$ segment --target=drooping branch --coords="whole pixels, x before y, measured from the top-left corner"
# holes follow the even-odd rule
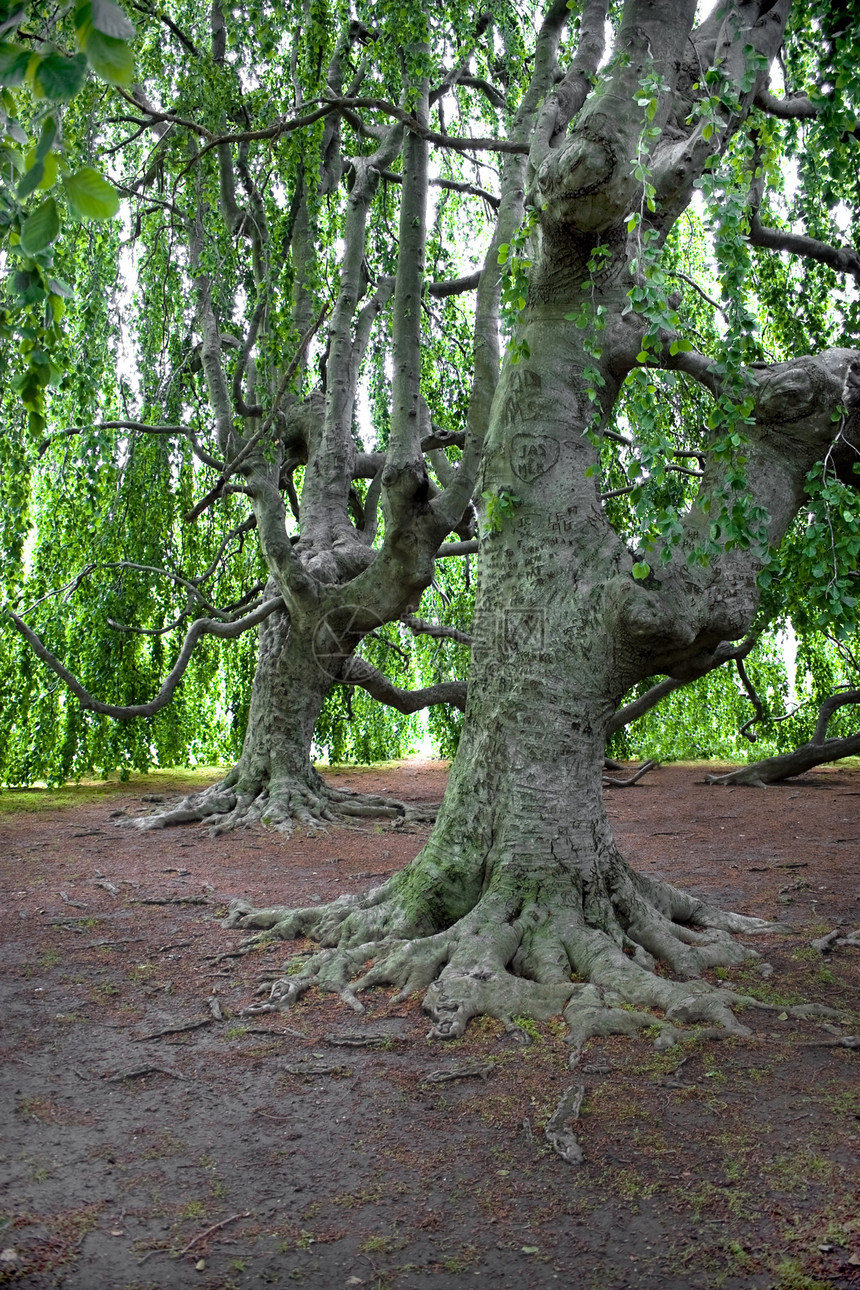
[[[751,243],[760,248],[779,252],[784,251],[810,259],[826,265],[839,273],[849,273],[860,284],[860,255],[853,247],[837,247],[806,235],[765,226],[761,222],[758,211],[754,210],[750,217],[749,238]]]
[[[129,420],[95,422],[90,425],[72,426],[52,433],[41,442],[37,451],[38,458],[42,458],[52,443],[57,440],[96,430],[117,429],[149,434],[166,436],[181,435],[188,439],[196,456],[205,464],[215,469],[223,469],[224,464],[201,447],[194,430],[190,427],[182,425],[155,425]]]
[[[195,155],[191,164],[197,164],[208,151],[224,145],[262,140],[276,140],[285,134],[306,128],[337,109],[339,103],[326,100],[320,108],[302,115],[290,118],[285,117],[262,129],[216,133],[199,123],[172,112],[160,111],[148,104],[143,104],[138,97],[120,88],[118,92],[137,109],[145,112],[152,122],[161,122],[181,126],[198,137],[206,140],[206,144]]]
[[[839,760],[846,757],[860,755],[860,733],[843,738],[834,738],[820,742],[810,741],[794,751],[748,765],[723,775],[706,777],[706,782],[717,785],[731,785],[735,784],[761,787],[800,775],[820,765]]]
[[[200,58],[200,53],[192,39],[185,31],[162,10],[158,10],[152,5],[139,3],[139,0],[129,0],[130,7],[141,13],[158,19],[176,36],[187,52],[196,58]]]
[[[265,602],[250,614],[233,622],[226,623],[211,619],[197,619],[189,628],[176,662],[155,697],[148,703],[133,705],[118,705],[108,704],[94,698],[77,679],[45,645],[38,636],[19,615],[10,610],[6,611],[15,628],[27,641],[37,656],[51,668],[77,697],[82,708],[121,720],[153,716],[170,701],[187,668],[197,642],[206,634],[226,639],[233,639],[256,626],[277,609],[282,609],[284,604],[282,597],[275,597]]]
[[[757,736],[753,733],[749,733],[752,726],[762,721],[766,716],[766,707],[751,679],[742,660],[738,659],[736,663],[737,671],[748,697],[754,708],[754,715],[741,726],[739,733],[750,742],[756,742]]]
[[[493,209],[498,209],[499,203],[499,197],[488,190],[477,185],[464,181],[459,181],[444,177],[431,177],[429,181],[430,186],[478,197]],[[382,178],[389,182],[400,184],[403,179],[402,175],[389,170],[381,171]]]
[[[840,708],[846,705],[860,704],[860,690],[849,690],[829,697],[820,706],[812,739],[812,743],[825,743],[828,725],[834,713]]]
[[[461,137],[438,133],[430,129],[426,121],[383,99],[357,97],[359,98],[326,100],[333,108],[340,110],[357,110],[364,109],[377,111],[400,123],[426,142],[458,152],[491,151],[506,154],[527,155],[529,145],[510,139],[479,137]]]
[[[728,642],[723,642],[714,652],[708,665],[696,674],[678,678],[668,677],[652,686],[644,694],[624,705],[615,712],[607,725],[607,739],[613,734],[645,715],[660,703],[665,697],[679,689],[684,687],[733,659],[740,661],[750,653],[759,639],[759,633],[747,637],[741,644],[735,646]]]

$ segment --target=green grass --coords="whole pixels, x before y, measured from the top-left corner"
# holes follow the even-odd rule
[[[226,773],[224,768],[208,766],[204,767],[154,770],[146,774],[134,774],[124,783],[118,771],[102,779],[84,779],[55,788],[40,786],[25,788],[5,788],[0,791],[0,814],[19,812],[34,813],[47,810],[68,809],[99,803],[108,799],[137,798],[142,794],[156,793],[175,794],[201,790]]]

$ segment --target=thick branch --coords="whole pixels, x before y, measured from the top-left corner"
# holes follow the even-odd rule
[[[636,699],[618,709],[610,720],[606,734],[607,739],[613,734],[646,714],[670,694],[733,659],[742,660],[750,653],[759,639],[758,635],[751,635],[737,647],[726,641],[714,651],[710,663],[695,674],[686,676],[682,679],[669,677],[657,683]]]
[[[393,336],[394,375],[392,385],[391,432],[386,471],[383,476],[383,485],[391,484],[404,469],[424,468],[421,446],[420,385],[421,357],[421,298],[424,288],[424,269],[426,250],[426,223],[429,156],[427,144],[418,133],[410,131],[406,136],[403,153],[404,180],[400,212],[399,245],[394,301]],[[420,121],[426,120],[428,112],[427,89],[425,85],[417,111]]]
[[[808,258],[827,265],[839,273],[850,273],[860,284],[860,254],[851,247],[836,247],[809,236],[762,225],[757,209],[750,217],[749,238],[754,246],[775,251],[785,251]]]
[[[453,295],[462,294],[476,289],[480,282],[482,271],[478,270],[468,275],[454,280],[425,283],[424,289],[427,295],[437,298],[445,298]]]
[[[818,118],[820,110],[812,100],[804,95],[798,95],[787,98],[779,98],[767,89],[760,89],[754,98],[754,105],[761,110],[775,117],[786,120],[799,119],[806,120]]]
[[[222,495],[230,478],[247,464],[254,451],[270,432],[289,384],[296,372],[308,345],[324,320],[329,307],[327,302],[321,310],[311,328],[301,339],[291,362],[283,374],[265,420],[259,430],[243,443],[242,448],[228,464],[223,467],[221,476],[216,484],[184,517],[185,522],[191,523],[218,498]]]
[[[404,615],[401,620],[410,630],[415,635],[426,635],[433,638],[454,640],[458,643],[471,647],[473,643],[473,637],[467,633],[449,625],[432,623],[412,615]]]
[[[544,104],[533,136],[530,157],[532,167],[537,171],[550,150],[563,138],[568,125],[583,105],[591,88],[591,80],[602,58],[605,42],[606,0],[589,0],[581,17],[577,53],[568,71]],[[550,17],[555,24],[568,17],[553,6]]]
[[[380,672],[362,659],[353,657],[348,662],[341,680],[343,684],[357,685],[366,690],[374,699],[407,715],[434,704],[448,703],[465,712],[467,683],[457,681],[440,683],[417,691],[411,691],[398,688]]]

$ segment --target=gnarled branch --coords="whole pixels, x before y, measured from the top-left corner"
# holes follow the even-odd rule
[[[133,705],[116,705],[104,703],[94,698],[77,679],[45,645],[34,631],[14,611],[6,610],[10,620],[36,653],[60,678],[77,697],[82,708],[121,720],[154,715],[169,702],[188,666],[195,646],[203,635],[212,635],[222,638],[233,639],[256,626],[277,609],[283,609],[284,602],[279,596],[265,602],[250,614],[231,623],[225,623],[210,619],[197,619],[189,628],[176,662],[155,697],[148,703]]]

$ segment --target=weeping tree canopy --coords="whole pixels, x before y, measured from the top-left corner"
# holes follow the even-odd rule
[[[631,871],[613,841],[600,790],[605,743],[623,698],[660,675],[681,683],[709,674],[787,612],[799,585],[809,625],[849,644],[856,627],[860,378],[856,188],[860,33],[842,6],[822,0],[725,0],[698,17],[694,0],[553,0],[547,6],[311,8],[140,6],[131,88],[86,85],[64,111],[64,147],[97,156],[125,201],[123,223],[80,227],[51,252],[75,294],[44,434],[25,424],[5,385],[10,526],[5,548],[9,627],[22,639],[15,684],[36,688],[34,650],[84,705],[45,695],[74,759],[87,739],[124,739],[97,718],[138,719],[139,755],[200,723],[247,723],[238,766],[213,792],[157,819],[289,824],[399,808],[330,794],[308,764],[313,732],[336,684],[359,685],[402,706],[464,697],[441,683],[412,700],[355,650],[398,645],[399,625],[429,636],[418,609],[428,587],[447,595],[439,566],[480,544],[467,708],[448,792],[429,844],[408,868],[371,892],[307,910],[234,908],[231,925],[320,940],[322,954],[275,986],[268,1007],[287,1006],[312,984],[338,990],[357,1009],[359,988],[393,982],[404,995],[425,986],[437,1036],[460,1035],[470,1016],[565,1013],[577,1049],[590,1035],[655,1026],[668,1044],[689,1021],[742,1030],[731,1009],[740,997],[701,978],[706,969],[755,956],[734,937],[768,928]],[[256,653],[236,651],[252,694],[217,663],[212,644],[258,626]]]
[[[50,380],[21,384],[32,366],[32,337],[7,350],[4,575],[10,625],[20,634],[4,653],[3,778],[17,782],[186,759],[232,760],[245,744],[246,794],[280,776],[309,791],[312,732],[331,755],[365,758],[406,752],[417,731],[412,713],[429,702],[462,704],[462,686],[448,686],[437,647],[418,650],[431,684],[417,697],[412,642],[423,629],[385,626],[417,606],[428,586],[434,620],[471,597],[468,555],[477,529],[471,500],[480,439],[498,369],[498,274],[475,300],[500,198],[482,184],[483,169],[455,151],[431,180],[432,210],[401,216],[406,138],[415,98],[404,92],[402,54],[390,38],[397,14],[374,25],[325,6],[273,16],[261,8],[227,10],[217,5],[158,13],[135,9],[134,74],[114,75],[115,91],[80,76],[68,103],[23,103],[37,127],[46,110],[62,140],[41,184],[94,155],[124,201],[121,221],[65,225],[39,245],[21,239],[24,270],[32,276],[30,315],[50,317]],[[488,23],[465,12],[446,17],[439,34],[459,58],[470,113],[491,117],[504,98],[465,66]],[[17,43],[50,39],[71,65],[81,15],[43,21],[35,8]],[[485,331],[477,405],[469,410],[477,327]],[[509,13],[503,23],[516,60],[526,56],[518,21]],[[281,691],[280,718],[261,731],[261,709],[273,710],[273,686]],[[271,766],[273,747],[293,742],[288,769]],[[512,202],[499,227],[515,232],[522,202]],[[353,649],[367,635],[363,664],[345,675]],[[376,565],[363,590],[335,591]],[[456,75],[435,97],[455,104]],[[413,56],[429,72],[433,59],[414,42]],[[459,472],[470,416],[471,456]],[[18,277],[6,282],[12,320]],[[282,561],[294,583],[285,606]],[[17,227],[36,217],[22,207]],[[421,520],[423,532],[398,533]],[[421,379],[417,401],[406,387]]]

